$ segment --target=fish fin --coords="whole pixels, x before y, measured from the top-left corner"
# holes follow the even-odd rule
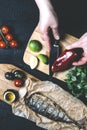
[[[77,121],[76,123],[79,128],[83,128],[85,124],[86,118],[84,118],[82,119]]]
[[[76,121],[79,123],[77,124],[83,125],[84,125],[84,124],[86,120],[86,118],[83,118],[83,119]]]

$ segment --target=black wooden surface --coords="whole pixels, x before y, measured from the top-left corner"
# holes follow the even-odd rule
[[[25,67],[25,64],[23,63],[23,59],[22,59],[24,51],[26,47],[28,40],[37,24],[38,18],[38,10],[36,6],[34,1],[32,0],[26,0],[28,1],[22,0],[0,0],[0,27],[3,25],[7,25],[10,29],[10,30],[13,34],[15,38],[21,45],[18,49],[0,49],[0,61],[1,65],[3,62],[4,64],[7,63],[19,66],[21,68],[27,68],[28,70],[30,69],[29,67]],[[26,130],[32,129],[32,130],[36,129],[41,130],[41,128],[37,127],[36,127],[35,123],[32,122],[23,118],[15,116],[12,113],[11,107],[7,104],[1,101],[0,102],[0,130],[19,130],[19,129]]]
[[[0,62],[1,64],[4,63],[12,64],[19,67],[24,70],[42,80],[49,80],[49,79],[48,75],[46,75],[36,70],[31,71],[29,67],[23,61],[23,55],[29,39],[38,22],[38,9],[34,1],[35,0],[0,0],[0,26],[5,25],[9,26],[10,29],[13,34],[15,34],[15,39],[22,45],[17,49],[0,49]],[[83,0],[72,1],[68,0],[66,4],[66,1],[62,0],[56,1],[58,0],[52,0],[54,6],[57,13],[59,17],[60,29],[61,30],[67,33],[69,33],[75,36],[79,37],[84,33],[86,32],[87,28],[87,21],[86,14],[87,10],[85,1]],[[25,119],[18,117],[14,116],[11,111],[11,107],[5,103],[1,101],[0,104],[0,130],[13,130],[17,130],[21,129],[26,130],[32,129],[33,130],[35,129],[40,130],[41,128],[35,126],[35,124]],[[52,79],[53,82],[58,84],[61,86],[65,87],[65,83],[62,82],[55,79]]]

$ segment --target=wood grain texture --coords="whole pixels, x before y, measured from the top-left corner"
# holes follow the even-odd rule
[[[29,41],[32,40],[39,40],[41,42],[42,46],[42,50],[38,53],[35,52],[35,53],[31,51],[30,50],[28,46],[29,45],[27,45],[24,55],[23,59],[25,63],[29,65],[30,63],[29,59],[32,55],[37,56],[39,54],[44,54],[48,56],[49,58],[49,51],[45,48],[47,48],[46,45],[46,44],[42,39],[40,36],[40,34],[37,28],[36,28],[31,37],[29,40]],[[44,64],[41,62],[40,61],[37,67],[37,69],[45,73],[49,74],[49,65],[45,64]],[[28,43],[29,43],[29,42],[28,41]]]
[[[46,44],[42,39],[40,35],[40,33],[37,27],[36,28],[30,38],[28,42],[29,43],[30,40],[36,40],[40,41],[43,47],[42,50],[38,53],[31,52],[28,47],[28,44],[27,46],[25,50],[25,52],[23,58],[24,62],[28,65],[31,63],[29,63],[30,61],[29,60],[30,56],[35,55],[33,56],[38,56],[36,55],[43,53],[41,54],[46,54],[49,58],[50,54],[50,53],[47,49]],[[79,39],[77,39],[77,38],[69,34],[65,34],[64,36],[58,43],[61,47],[63,52],[63,50],[65,50],[67,45],[71,44]],[[46,65],[40,62],[36,69],[40,71],[49,75],[49,65],[50,64]],[[66,70],[66,71],[54,73],[53,77],[55,77],[56,78],[64,81],[66,73],[70,70]]]
[[[5,73],[8,72],[13,72],[15,70],[20,70],[24,72],[26,76],[26,80],[28,77],[31,78],[33,80],[38,81],[36,80],[40,80],[38,79],[33,76],[29,74],[17,67],[13,65],[7,64],[0,64],[0,100],[4,101],[3,95],[6,90],[10,89],[18,91],[20,89],[17,87],[15,87],[13,81],[9,80],[8,81],[5,77]]]

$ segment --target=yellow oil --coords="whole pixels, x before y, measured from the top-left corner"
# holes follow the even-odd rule
[[[6,95],[6,99],[7,101],[11,101],[15,100],[15,97],[13,93],[7,93]]]

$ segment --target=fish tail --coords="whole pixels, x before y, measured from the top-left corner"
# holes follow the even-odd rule
[[[83,118],[83,119],[76,121],[75,124],[76,125],[79,127],[79,130],[84,127],[86,119],[87,118]]]

